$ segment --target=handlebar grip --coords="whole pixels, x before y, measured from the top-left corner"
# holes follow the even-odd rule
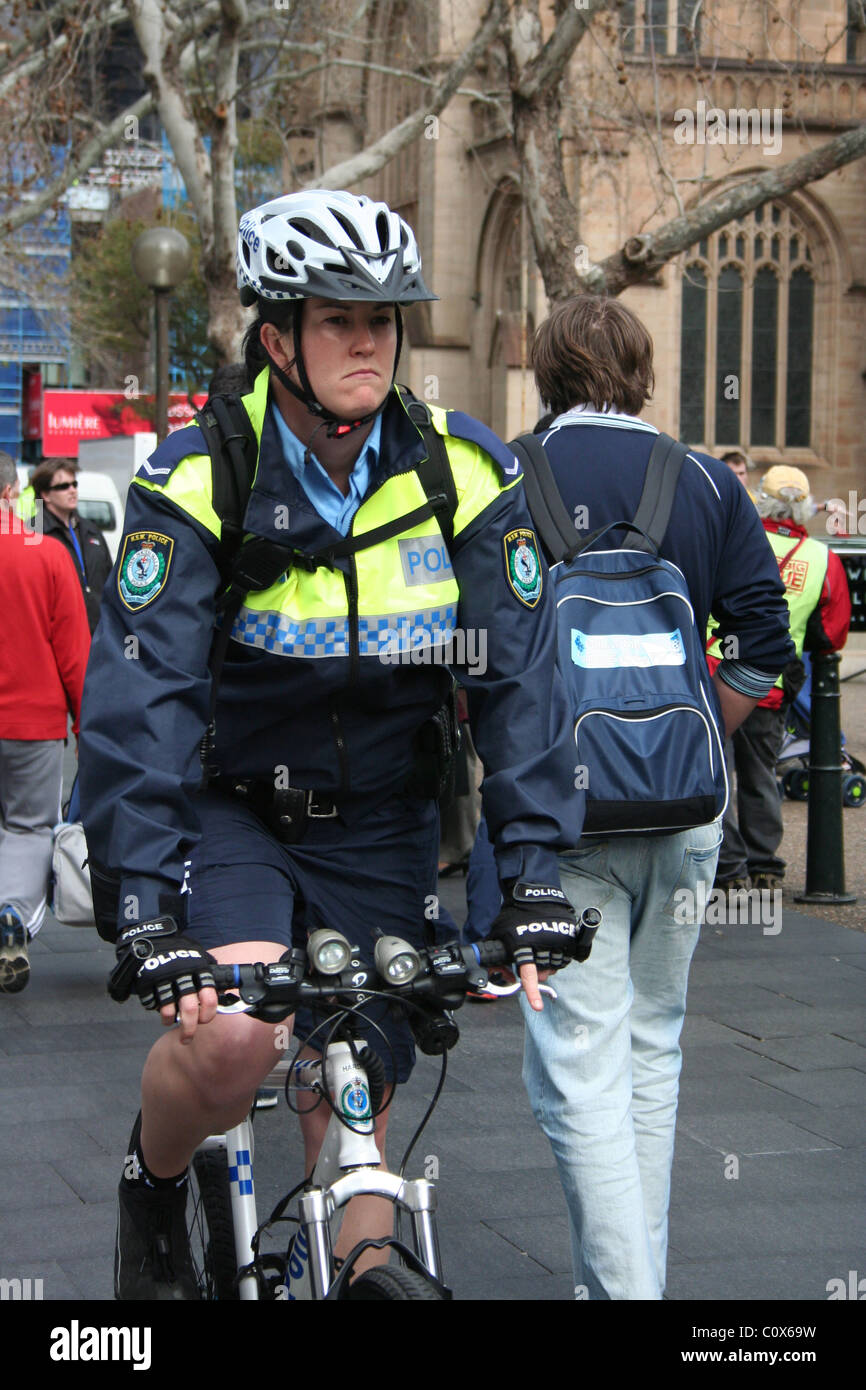
[[[486,966],[505,964],[508,958],[504,943],[498,940],[488,940],[472,943],[472,948],[478,958],[480,966]]]
[[[214,964],[210,967],[217,989],[233,988],[240,986],[240,967],[233,964]]]

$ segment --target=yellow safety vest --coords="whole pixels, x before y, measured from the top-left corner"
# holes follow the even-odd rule
[[[829,555],[828,547],[808,536],[799,543],[796,535],[767,530],[767,538],[781,568],[781,577],[785,586],[789,615],[790,634],[798,659],[802,656],[808,620],[819,602],[827,571]],[[724,655],[717,637],[708,648],[709,654],[721,660]],[[711,615],[708,625],[708,638],[713,637],[718,625]],[[782,688],[781,674],[774,683]]]
[[[352,558],[357,579],[356,607],[359,656],[396,661],[415,650],[448,646],[456,625],[459,593],[444,537],[434,516],[394,537],[356,552]],[[313,573],[294,565],[269,588],[247,595],[232,628],[232,637],[241,643],[277,654],[310,659],[350,655],[351,600],[347,598],[346,575],[339,569],[317,568]],[[431,406],[432,423],[445,440],[458,500],[454,521],[454,541],[500,493],[516,485],[517,479],[503,483],[487,455],[474,443],[449,435],[445,410]],[[222,525],[213,508],[210,456],[194,453],[178,462],[163,485],[137,476],[133,485],[160,492],[219,539]],[[388,477],[354,514],[350,535],[357,537],[422,506],[427,500],[416,470],[412,468]],[[267,508],[256,502],[254,533],[284,544],[290,541],[285,506],[269,496]],[[268,369],[257,377],[253,392],[241,398],[260,442],[268,400]],[[253,497],[260,483],[261,455],[253,484]]]

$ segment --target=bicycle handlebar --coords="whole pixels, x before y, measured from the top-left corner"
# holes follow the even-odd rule
[[[373,966],[363,965],[327,975],[313,971],[303,950],[293,948],[277,963],[215,964],[210,968],[218,991],[236,991],[243,1003],[219,1007],[222,1013],[245,1012],[269,1022],[280,1022],[306,1000],[351,1000],[352,1004],[362,1003],[373,993],[385,993],[395,1001],[403,999],[426,1003],[442,1013],[461,1006],[468,990],[485,988],[506,996],[520,989],[520,983],[505,987],[489,985],[486,967],[507,961],[505,947],[500,941],[485,941],[464,948],[456,942],[417,951],[422,968],[407,984],[396,984],[386,978]]]

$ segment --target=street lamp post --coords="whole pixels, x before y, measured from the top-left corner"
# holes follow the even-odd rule
[[[131,255],[133,268],[138,277],[154,291],[156,315],[156,431],[159,443],[166,437],[168,429],[169,325],[169,298],[171,290],[181,283],[190,268],[191,254],[187,239],[176,229],[159,226],[142,232],[133,245]]]

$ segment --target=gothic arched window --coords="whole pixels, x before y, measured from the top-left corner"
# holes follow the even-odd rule
[[[680,432],[682,439],[711,446],[767,446],[779,449],[811,447],[813,352],[815,303],[815,267],[805,226],[789,206],[775,203],[756,210],[707,238],[687,260],[682,281]]]

